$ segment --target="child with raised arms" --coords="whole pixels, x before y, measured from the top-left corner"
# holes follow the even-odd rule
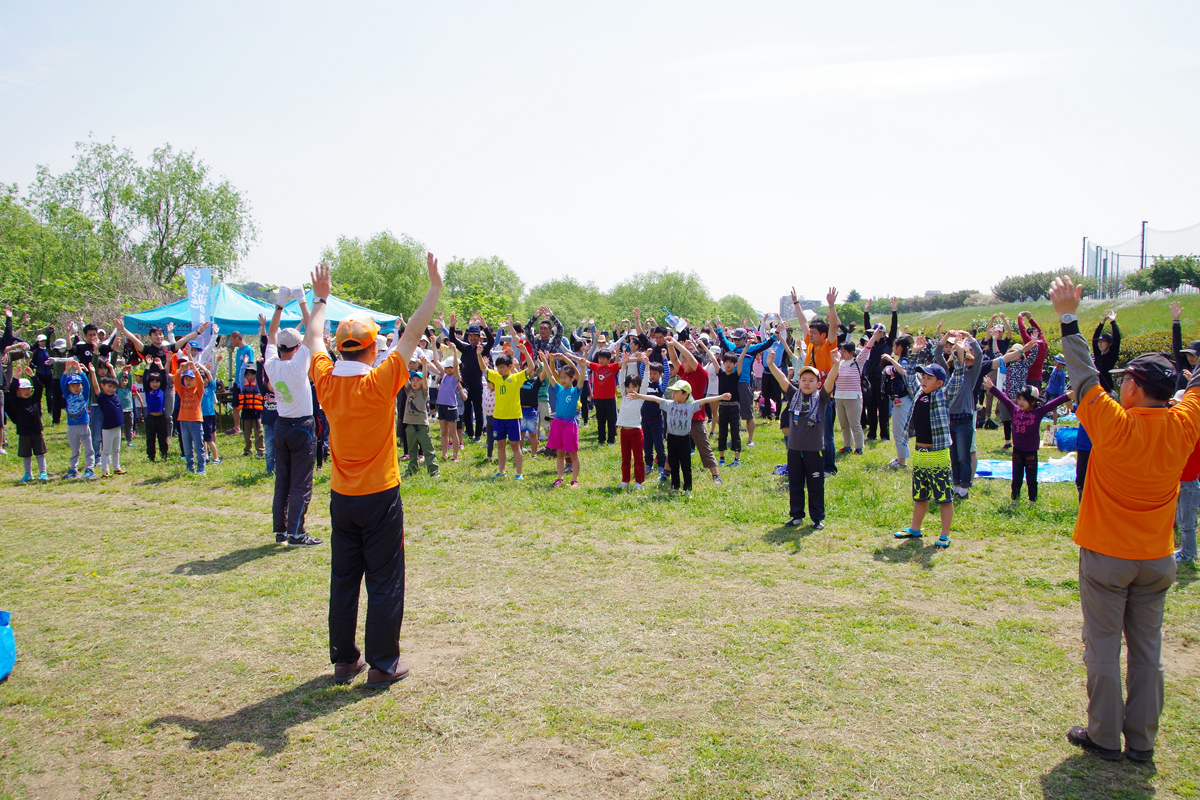
[[[478,345],[476,355],[480,366],[495,391],[495,408],[493,414],[493,433],[498,449],[498,472],[492,477],[499,479],[505,477],[506,455],[506,444],[512,450],[516,473],[513,480],[523,480],[520,425],[522,414],[520,399],[520,389],[528,376],[526,370],[513,371],[513,357],[504,353],[495,358],[495,369],[487,369],[482,352],[482,345]],[[525,361],[525,350],[517,346],[514,350]]]
[[[551,356],[543,350],[539,355],[542,365],[542,378],[550,383],[550,393],[553,410],[548,446],[557,452],[557,477],[552,486],[562,486],[567,457],[570,456],[572,468],[571,488],[577,488],[581,466],[579,455],[579,425],[576,419],[583,381],[582,366],[587,360],[568,354],[558,354]],[[560,366],[560,361],[568,361]]]
[[[647,369],[640,379],[624,370],[625,365],[631,363],[639,363],[645,367],[649,362],[649,355],[643,351],[633,355],[626,356],[621,362],[625,397],[618,412],[616,421],[620,436],[622,478],[620,488],[628,488],[630,481],[630,466],[632,460],[633,468],[634,490],[644,489],[645,467],[643,444],[642,417],[641,412],[643,401],[636,398],[636,394],[646,394],[650,383],[650,375]]]
[[[682,487],[685,494],[690,494],[692,486],[691,459],[691,422],[696,411],[706,404],[732,399],[731,395],[725,394],[712,396],[698,400],[691,400],[691,385],[684,380],[678,380],[670,386],[671,400],[651,394],[631,393],[629,397],[658,404],[664,410],[666,419],[668,463],[671,472],[672,492],[680,490],[682,472]]]
[[[1011,419],[1013,444],[1012,453],[1011,506],[1015,507],[1019,499],[1023,475],[1027,486],[1028,497],[1031,504],[1037,502],[1038,486],[1037,481],[1039,464],[1038,459],[1041,420],[1053,410],[1072,399],[1074,393],[1069,391],[1044,404],[1040,404],[1039,389],[1030,382],[1018,395],[1015,403],[993,384],[990,378],[985,377],[983,381],[984,388],[994,396],[1006,409]]]

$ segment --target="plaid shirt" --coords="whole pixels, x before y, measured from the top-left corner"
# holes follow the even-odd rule
[[[950,429],[948,406],[959,393],[963,386],[963,377],[966,370],[956,369],[945,384],[930,395],[930,422],[933,441],[930,443],[933,450],[944,450],[950,447],[952,440]],[[917,371],[914,369],[909,371],[906,379],[910,394],[914,399],[922,394]],[[913,436],[912,423],[916,407],[915,401],[911,408],[904,427],[906,440]]]
[[[564,333],[564,327],[554,314],[550,314],[550,322],[552,329],[551,339],[543,340],[537,335],[538,329],[538,317],[532,317],[526,325],[526,336],[535,360],[542,351],[552,355],[557,354],[560,350]]]

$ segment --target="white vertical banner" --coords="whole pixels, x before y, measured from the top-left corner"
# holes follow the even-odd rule
[[[185,279],[188,295],[188,305],[192,332],[197,330],[201,323],[208,321],[211,312],[212,290],[212,271],[208,268],[185,268]],[[200,338],[200,342],[203,347],[207,346],[212,334],[210,329]]]

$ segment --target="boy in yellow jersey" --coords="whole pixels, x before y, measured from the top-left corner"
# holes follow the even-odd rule
[[[332,470],[330,479],[331,563],[329,622],[331,659],[335,683],[348,683],[369,664],[367,688],[384,688],[408,676],[408,665],[399,659],[399,638],[403,616],[405,571],[402,510],[394,417],[396,397],[409,378],[407,364],[434,310],[443,283],[433,254],[426,254],[430,288],[394,347],[375,368],[378,328],[368,316],[354,316],[341,320],[335,335],[340,360],[333,364],[323,339],[325,306],[331,289],[329,266],[321,264],[312,276],[313,308],[303,343],[313,355],[309,374],[329,424]],[[367,592],[365,643],[362,654],[355,642],[360,585],[365,575]]]
[[[493,477],[499,479],[504,477],[506,460],[506,440],[512,449],[516,472],[514,480],[523,480],[520,424],[523,416],[520,398],[520,390],[528,377],[525,369],[514,372],[512,355],[503,354],[496,357],[494,369],[486,369],[481,347],[477,347],[477,356],[479,363],[495,393],[495,408],[493,412],[493,437],[498,446],[498,472]],[[514,348],[523,363],[527,356],[523,347]]]

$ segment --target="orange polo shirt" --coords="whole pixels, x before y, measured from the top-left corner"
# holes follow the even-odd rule
[[[837,348],[836,341],[830,341],[828,337],[824,343],[814,345],[807,333],[804,338],[807,345],[807,351],[804,364],[814,366],[825,377],[832,369],[833,353]]]
[[[1112,557],[1133,560],[1148,560],[1172,556],[1174,549],[1173,529],[1180,473],[1200,438],[1200,388],[1189,389],[1181,402],[1172,408],[1124,408],[1096,385],[1081,399],[1077,414],[1093,444],[1073,539],[1081,547]]]
[[[335,377],[333,361],[327,353],[314,354],[309,372],[320,403],[329,421],[332,467],[329,489],[342,495],[357,496],[378,493],[398,486],[400,482],[395,433],[395,398],[409,378],[408,367],[396,349],[379,366],[363,375]]]

